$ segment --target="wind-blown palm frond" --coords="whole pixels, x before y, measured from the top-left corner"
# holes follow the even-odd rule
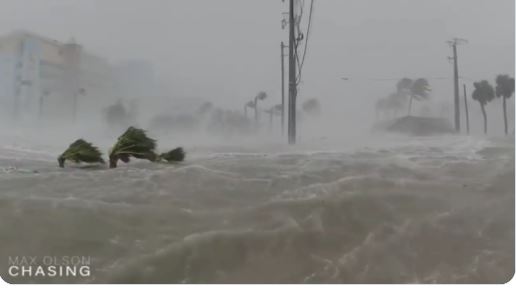
[[[118,139],[117,143],[115,144],[110,153],[110,167],[113,168],[117,167],[118,160],[121,160],[127,164],[130,160],[130,156],[139,159],[145,159],[154,162],[157,158],[157,154],[155,153],[156,143],[154,139],[149,138],[144,130],[131,127],[129,127]]]
[[[396,84],[397,92],[400,95],[408,95],[410,92],[410,90],[413,85],[413,80],[409,78],[403,78]]]
[[[509,76],[507,75],[498,75],[496,79],[496,96],[499,97],[510,98],[513,94],[515,90],[515,80]]]
[[[430,86],[427,80],[423,78],[422,78],[415,80],[410,90],[413,97],[418,100],[425,99],[429,98],[429,92],[431,91]]]
[[[255,99],[260,100],[264,100],[268,97],[267,93],[266,93],[262,91],[260,92],[259,92],[255,98]]]
[[[78,139],[70,145],[68,149],[59,156],[58,161],[60,167],[64,167],[65,161],[70,160],[76,163],[82,163],[80,162],[89,163],[100,163],[104,164],[105,163],[102,157],[101,158],[102,154],[97,147],[94,146],[90,143],[82,139]]]
[[[490,102],[495,98],[495,91],[491,84],[490,85],[488,81],[484,80],[483,81],[477,82],[474,83],[474,87],[475,89],[472,94],[472,98],[477,101],[481,103],[483,105],[485,105]]]
[[[485,105],[490,102],[495,98],[495,90],[491,84],[486,80],[482,80],[482,81],[474,83],[474,90],[472,94],[472,98],[480,103],[481,108],[484,121],[484,133],[487,134],[488,129],[487,118],[487,114],[485,109]]]
[[[161,154],[158,159],[165,160],[168,162],[180,162],[184,160],[186,155],[182,147],[179,147],[166,153]]]
[[[253,101],[248,101],[250,102],[246,103],[246,106],[251,108],[255,108],[256,107],[256,103]]]
[[[496,79],[496,87],[495,92],[497,97],[502,97],[502,103],[504,122],[504,129],[506,135],[508,134],[508,130],[507,109],[507,100],[514,94],[515,90],[515,79],[510,77],[509,75],[498,75]]]

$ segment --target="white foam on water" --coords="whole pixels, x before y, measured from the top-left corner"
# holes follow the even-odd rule
[[[186,163],[176,165],[154,164],[143,161],[132,161],[117,168],[71,166],[64,169],[58,168],[55,159],[59,151],[52,146],[0,144],[0,228],[3,253],[21,253],[47,255],[62,255],[80,252],[95,258],[95,277],[83,282],[224,283],[240,282],[285,283],[390,283],[434,282],[445,283],[503,282],[513,274],[514,246],[514,142],[459,136],[416,138],[392,136],[354,144],[306,143],[292,149],[283,145],[198,148],[188,152]]]

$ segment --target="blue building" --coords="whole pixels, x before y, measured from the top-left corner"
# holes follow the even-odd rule
[[[74,42],[63,43],[26,32],[19,31],[0,38],[0,118],[6,121],[27,122],[35,122],[42,119],[52,119],[57,121],[74,120],[83,115],[90,115],[113,101],[116,95],[114,91],[115,84],[113,74],[113,70],[107,61],[94,55],[85,52],[81,45]]]

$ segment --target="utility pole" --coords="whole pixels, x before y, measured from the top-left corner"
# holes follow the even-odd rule
[[[284,50],[287,46],[286,47],[282,41],[281,44],[281,132],[282,136],[284,135],[285,107],[285,80],[284,65],[284,61],[285,55]]]
[[[458,64],[457,45],[462,44],[467,42],[465,39],[454,38],[453,40],[446,42],[451,46],[453,50],[453,55],[452,59],[454,63],[454,108],[455,116],[454,114],[455,120],[455,130],[460,133],[460,111],[459,88],[459,75]]]
[[[289,0],[289,99],[288,122],[288,142],[292,145],[296,143],[296,104],[297,90],[296,69],[295,48],[296,50],[295,30],[296,22],[295,24],[294,0]]]
[[[464,84],[464,99],[465,105],[466,123],[467,132],[468,136],[470,132],[469,121],[469,115],[468,106],[467,97],[466,84]]]

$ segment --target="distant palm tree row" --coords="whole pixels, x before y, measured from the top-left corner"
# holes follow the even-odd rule
[[[507,99],[511,98],[514,93],[515,89],[515,79],[507,75],[498,75],[496,79],[496,86],[495,88],[486,80],[479,81],[474,83],[474,90],[472,94],[473,99],[479,102],[484,120],[484,133],[487,134],[487,114],[485,108],[485,106],[496,98],[502,98],[502,104],[504,124],[504,131],[507,136],[508,132],[507,111],[506,103]]]

